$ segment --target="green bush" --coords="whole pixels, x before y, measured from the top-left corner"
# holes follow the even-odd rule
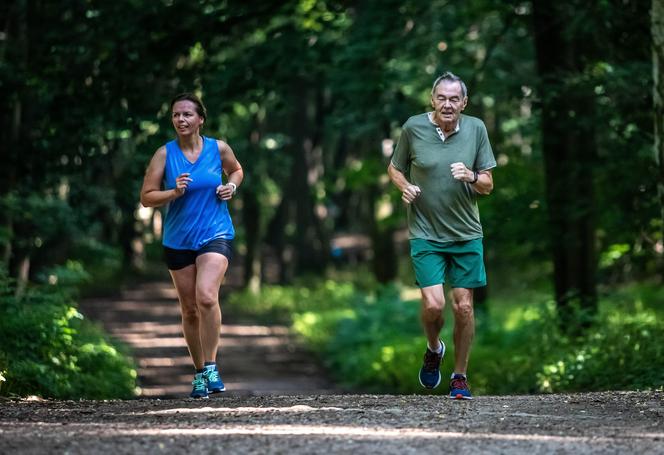
[[[579,338],[571,338],[560,332],[554,304],[546,295],[530,291],[488,302],[489,314],[480,319],[470,361],[469,374],[473,391],[479,394],[511,394],[618,389],[627,390],[664,387],[664,347],[658,340],[664,339],[664,325],[647,299],[662,294],[656,290],[636,288],[627,292],[616,292],[604,299],[595,325]],[[420,304],[418,300],[404,301],[397,287],[380,287],[372,292],[359,291],[352,285],[327,282],[312,289],[271,287],[246,303],[243,295],[236,295],[234,305],[244,305],[256,312],[266,311],[292,321],[294,330],[317,352],[333,377],[344,386],[360,390],[391,393],[446,393],[446,387],[440,387],[434,392],[423,391],[416,378],[426,344],[419,318]],[[448,304],[446,325],[441,336],[449,347],[442,370],[443,377],[449,377],[453,369],[452,316]]]
[[[79,398],[99,399],[110,398],[128,398],[134,396],[136,377],[136,372],[128,356],[110,343],[101,330],[84,320],[67,294],[57,286],[29,287],[21,297],[15,297],[15,286],[5,273],[0,272],[0,375],[0,395],[7,396],[39,395],[43,397],[68,399]]]
[[[255,294],[248,290],[230,294],[228,301],[223,305],[228,305],[229,311],[239,317],[247,317],[267,323],[280,324],[291,324],[295,315],[304,313],[310,310],[316,312],[343,309],[351,306],[354,299],[358,298],[354,285],[350,283],[339,283],[331,280],[327,280],[312,287],[296,286],[291,287],[279,286],[262,286],[260,293]]]
[[[640,314],[615,314],[603,316],[595,328],[587,335],[575,343],[570,343],[557,359],[544,365],[537,377],[540,390],[552,392],[567,391],[664,388],[664,347],[661,342],[664,338],[664,321],[658,321],[656,315],[649,310]]]

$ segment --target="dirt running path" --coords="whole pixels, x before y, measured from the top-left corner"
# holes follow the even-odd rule
[[[81,401],[57,402],[0,402],[0,453],[135,454],[171,453],[278,454],[334,454],[338,453],[381,454],[465,453],[480,454],[664,454],[664,393],[628,393],[608,392],[595,394],[497,397],[479,397],[471,402],[460,402],[437,396],[318,395],[304,396],[241,396],[226,395],[206,400],[145,400],[91,402]]]
[[[121,298],[86,299],[79,304],[82,313],[91,320],[100,322],[109,333],[130,345],[136,358],[142,397],[157,398],[185,398],[190,392],[193,369],[181,331],[179,308],[174,288],[170,282],[146,283],[136,288],[122,292]],[[290,334],[287,327],[240,324],[233,324],[231,315],[225,317],[222,329],[219,360],[223,379],[230,395],[252,395],[302,393],[322,394],[335,392],[334,388],[312,357],[299,346]]]
[[[286,328],[225,323],[221,342],[222,373],[230,391],[207,400],[182,399],[189,391],[191,372],[187,351],[180,332],[178,307],[170,284],[150,284],[125,293],[120,299],[87,300],[81,307],[87,316],[102,321],[107,330],[132,345],[138,360],[144,399],[121,401],[0,401],[0,454],[102,453],[125,454],[143,453],[322,454],[351,453],[386,454],[459,453],[494,454],[664,454],[664,392],[607,392],[590,394],[496,397],[479,397],[469,402],[452,401],[442,396],[341,395],[328,393],[334,391],[318,368],[288,334]],[[177,399],[150,399],[173,396]]]

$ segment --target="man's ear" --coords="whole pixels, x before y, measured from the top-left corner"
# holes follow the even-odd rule
[[[464,97],[463,102],[461,109],[463,111],[467,105],[468,101],[468,97],[466,97],[468,96]]]

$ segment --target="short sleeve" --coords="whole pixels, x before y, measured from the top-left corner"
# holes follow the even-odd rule
[[[478,128],[478,151],[474,165],[474,170],[479,171],[488,170],[496,167],[496,162],[489,140],[486,128],[483,122],[480,122],[480,126]]]
[[[401,134],[391,160],[392,166],[402,173],[406,173],[408,171],[410,158],[410,132],[407,126],[404,124]]]

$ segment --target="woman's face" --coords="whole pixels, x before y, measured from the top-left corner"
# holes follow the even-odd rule
[[[187,100],[181,100],[174,103],[172,110],[172,122],[176,131],[179,136],[185,136],[199,133],[200,128],[203,124],[204,120],[197,112],[197,106],[194,102]]]

